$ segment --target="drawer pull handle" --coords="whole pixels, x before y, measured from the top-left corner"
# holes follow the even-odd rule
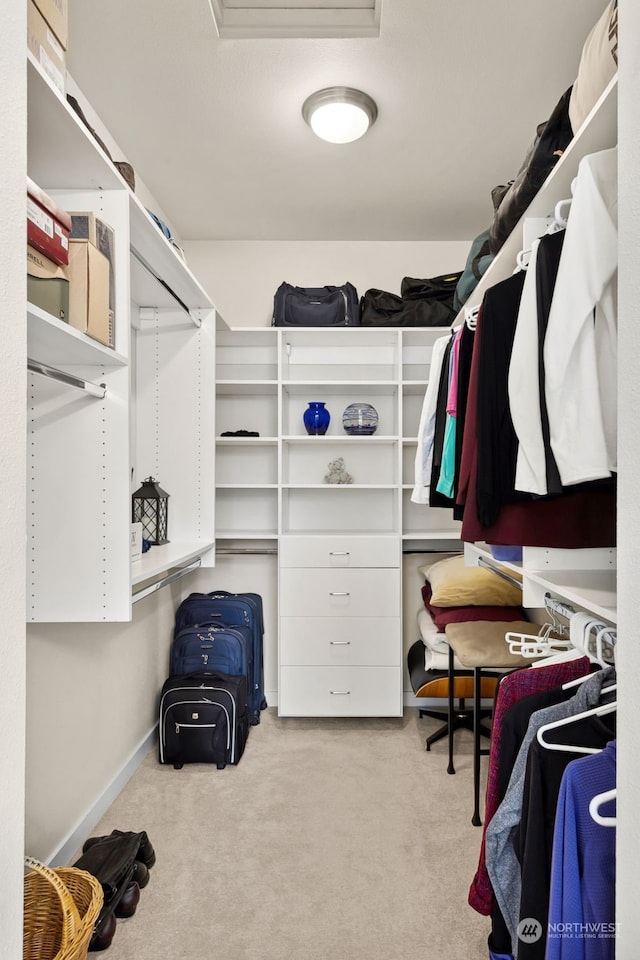
[[[347,597],[350,596],[350,592],[330,592],[329,595],[334,597],[345,596]]]
[[[330,690],[330,694],[333,695],[350,695],[351,690],[343,690],[345,691],[337,690]]]
[[[350,645],[351,641],[330,641],[331,646],[332,645]]]
[[[348,551],[330,551],[330,556],[350,556],[350,552]]]

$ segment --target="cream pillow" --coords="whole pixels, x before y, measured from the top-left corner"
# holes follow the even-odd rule
[[[617,70],[617,0],[611,0],[604,12],[589,34],[584,44],[576,80],[573,85],[568,109],[572,130],[575,135]]]
[[[483,567],[465,565],[464,556],[456,556],[438,562],[432,565],[419,568],[425,579],[429,581],[432,591],[431,603],[435,606],[450,607],[477,605],[518,606],[522,604],[522,589],[508,582],[497,574]]]

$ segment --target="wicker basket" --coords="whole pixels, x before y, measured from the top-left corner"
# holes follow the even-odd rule
[[[86,960],[89,944],[103,901],[103,890],[98,880],[88,872],[71,867],[50,868],[32,858],[25,858],[25,864],[30,872],[26,874],[24,884],[23,960]]]

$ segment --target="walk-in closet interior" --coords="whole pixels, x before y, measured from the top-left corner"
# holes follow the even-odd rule
[[[9,0],[0,46],[3,89],[0,183],[3,324],[0,602],[4,620],[0,682],[5,784],[0,802],[0,956],[22,957],[24,857],[58,866],[72,859],[158,746],[158,700],[167,672],[176,609],[191,592],[258,593],[264,604],[263,687],[270,720],[250,729],[243,765],[265,737],[313,724],[376,722],[376,738],[411,717],[416,749],[406,755],[411,790],[438,770],[462,795],[464,830],[473,854],[457,924],[484,922],[479,958],[637,958],[636,906],[640,792],[634,693],[640,655],[635,633],[640,510],[635,483],[640,467],[638,420],[640,193],[640,10],[632,0],[546,0],[535,5],[407,0],[162,3],[82,0]],[[25,181],[67,212],[110,227],[107,334],[78,328],[33,301],[24,279]],[[275,292],[284,281],[305,288],[352,283],[359,294],[399,294],[402,281],[463,276],[449,317],[435,325],[272,325]],[[339,85],[374,98],[371,128],[356,142],[326,143],[306,124],[301,106],[313,92]],[[167,535],[141,555],[132,553],[132,500],[148,477],[162,487]],[[608,937],[553,937],[579,897],[587,921],[612,921]],[[413,863],[417,907],[445,866]],[[326,433],[305,427],[304,410],[320,401],[331,414]],[[368,403],[372,426],[349,429],[345,409]],[[524,181],[544,144],[550,157],[541,182]],[[213,783],[236,772],[210,768]],[[294,960],[284,946],[268,960]],[[554,855],[552,880],[540,851]]]

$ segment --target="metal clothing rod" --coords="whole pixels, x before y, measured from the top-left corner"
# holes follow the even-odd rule
[[[137,602],[142,599],[189,574],[197,569],[201,566],[201,559],[199,558],[190,564],[165,577],[146,588],[135,593],[132,598],[133,603]]]
[[[221,555],[277,555],[277,548],[221,548],[216,550],[216,554]]]
[[[576,612],[576,610],[572,607],[564,603],[553,598],[548,593],[544,597],[545,608],[551,613],[561,616],[569,621]]]
[[[522,590],[522,582],[516,578],[511,576],[501,569],[495,566],[482,557],[478,557],[478,565],[487,569],[494,573],[511,584]]]
[[[106,386],[104,383],[100,384],[96,384],[74,376],[49,365],[33,360],[29,358],[27,362],[28,369],[32,372],[36,373],[78,389],[80,389],[100,399],[104,398],[106,394]]]
[[[131,253],[141,266],[169,293],[179,306],[189,317],[197,325],[199,325],[197,320],[192,316],[189,308],[168,284],[161,278],[157,274],[140,253],[134,247],[130,247]]]

